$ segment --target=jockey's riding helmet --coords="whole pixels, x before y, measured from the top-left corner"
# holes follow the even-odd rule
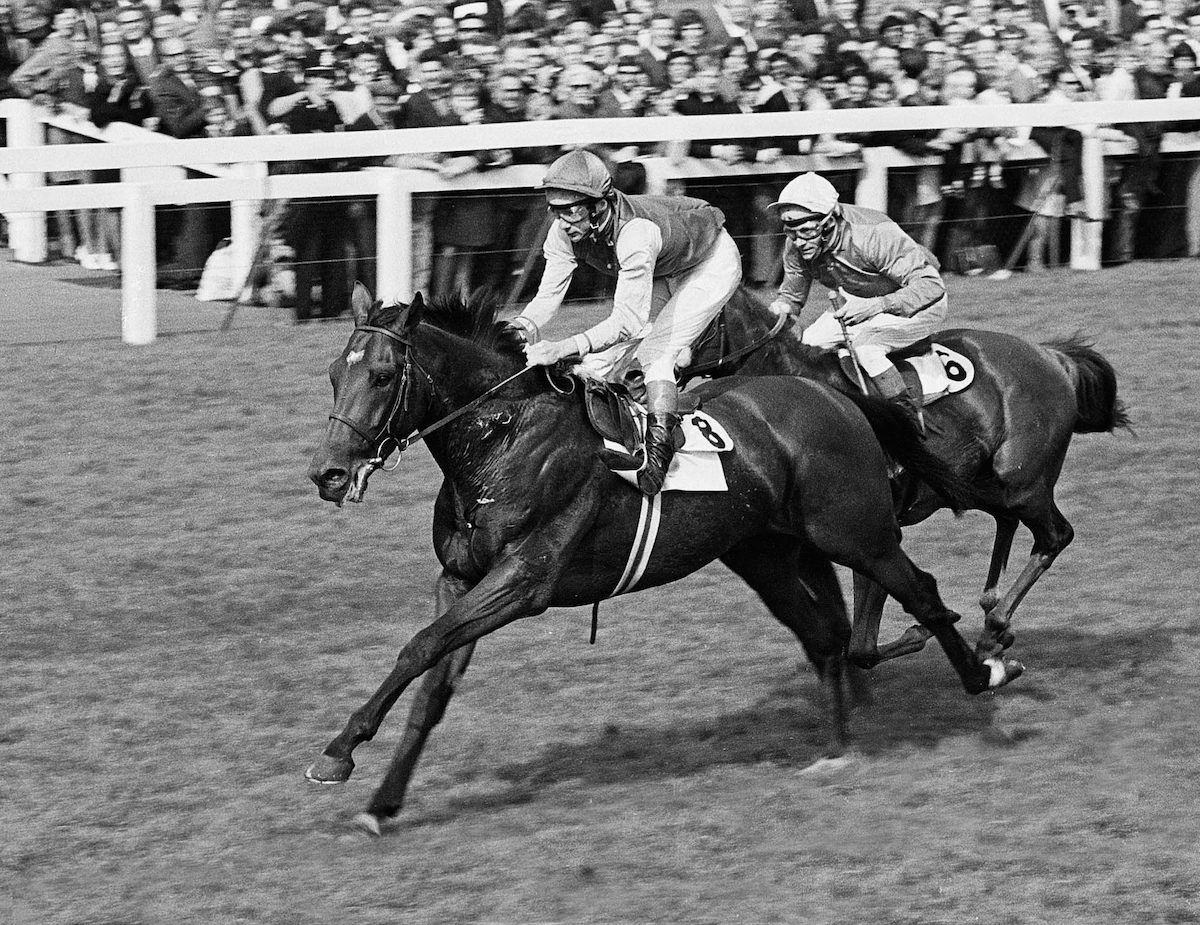
[[[798,176],[788,183],[781,192],[776,202],[767,207],[773,210],[800,209],[814,215],[828,215],[834,211],[838,204],[838,192],[827,179],[813,172],[808,172]]]
[[[590,151],[577,149],[561,156],[550,165],[541,184],[550,205],[567,205],[584,199],[605,199],[613,193],[613,181],[609,170],[602,159]]]
[[[813,260],[828,247],[834,236],[840,210],[837,191],[829,181],[815,173],[809,172],[800,175],[788,183],[781,192],[777,201],[768,207],[772,210],[777,210],[788,234],[802,259]]]

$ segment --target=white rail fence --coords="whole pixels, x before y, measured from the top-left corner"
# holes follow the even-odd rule
[[[0,102],[0,117],[7,119],[8,147],[0,150],[0,211],[9,217],[10,241],[16,260],[35,263],[47,260],[46,212],[115,207],[122,211],[122,337],[129,344],[148,344],[156,338],[155,205],[230,202],[235,271],[249,272],[260,231],[260,211],[263,200],[371,196],[377,200],[378,290],[382,297],[411,298],[414,193],[531,190],[539,183],[545,168],[535,165],[513,166],[447,180],[425,170],[373,168],[355,172],[269,175],[269,163],[543,146],[672,142],[694,138],[727,139],[959,128],[1073,126],[1083,131],[1083,191],[1088,214],[1100,214],[1103,207],[1105,157],[1130,154],[1131,145],[1103,139],[1097,125],[1200,120],[1200,98],[1109,103],[1037,104],[955,107],[921,107],[770,114],[580,120],[293,136],[261,136],[178,141],[134,127],[113,125],[102,131],[18,99]],[[886,207],[889,169],[923,163],[891,148],[867,148],[848,156],[815,154],[737,168],[737,174],[790,175],[803,170],[857,170],[856,202],[882,209]],[[672,179],[730,175],[731,170],[700,167],[684,158],[643,158],[652,190]],[[1100,223],[1079,221],[1072,229],[1071,267],[1085,270],[1100,268]],[[119,169],[122,182],[46,186],[46,173],[57,171]],[[47,123],[96,140],[94,144],[45,145]],[[1164,151],[1200,151],[1198,136],[1168,135]],[[1188,202],[1200,211],[1200,182],[1191,183]],[[185,168],[205,176],[187,179]]]

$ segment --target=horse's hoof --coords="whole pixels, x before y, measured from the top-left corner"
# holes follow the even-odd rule
[[[1011,658],[993,657],[984,660],[984,665],[990,669],[990,677],[988,683],[988,690],[995,690],[1014,680],[1022,674],[1024,670],[1023,664]]]
[[[354,762],[349,759],[343,759],[323,754],[306,769],[305,776],[310,781],[322,784],[340,784],[346,782],[350,777],[354,768]]]
[[[380,837],[382,834],[381,819],[373,814],[368,812],[361,812],[354,817],[353,821],[353,825],[359,829],[374,837]]]

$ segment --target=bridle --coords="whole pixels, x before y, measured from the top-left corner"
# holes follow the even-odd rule
[[[394,420],[401,409],[407,409],[411,379],[410,370],[415,368],[424,376],[434,396],[444,404],[449,404],[437,388],[431,376],[412,356],[412,343],[408,337],[383,327],[372,325],[361,325],[355,327],[355,333],[379,334],[404,347],[404,357],[398,386],[390,408],[384,421],[373,436],[368,435],[365,425],[335,411],[328,418],[346,425],[369,445],[376,446],[375,454],[367,463],[372,467],[393,471],[384,467],[385,462],[392,452],[402,453],[405,449],[467,413],[497,391],[534,367],[525,367],[494,385],[466,404],[444,416],[425,428],[407,437],[398,437],[394,431]]]

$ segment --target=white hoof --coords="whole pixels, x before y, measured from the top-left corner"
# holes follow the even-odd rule
[[[380,837],[382,833],[381,823],[377,816],[367,812],[361,812],[354,817],[353,822],[354,826],[364,831],[368,834],[375,837]]]
[[[809,775],[840,772],[852,765],[852,758],[846,755],[836,757],[819,759],[799,772],[803,775]]]

